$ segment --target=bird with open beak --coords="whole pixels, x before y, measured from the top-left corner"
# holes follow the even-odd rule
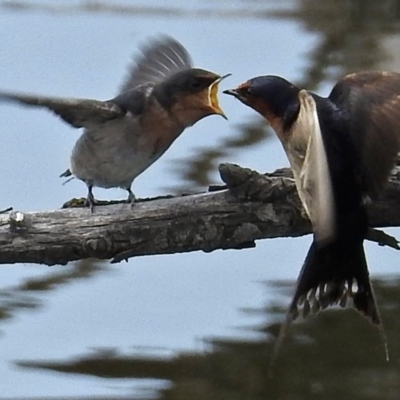
[[[87,184],[88,194],[85,204],[93,210],[95,199],[92,192],[93,187],[111,188],[118,187],[128,190],[128,201],[133,202],[135,197],[131,190],[132,182],[161,156],[187,127],[210,115],[217,114],[226,118],[218,102],[218,85],[224,77],[203,69],[193,68],[191,58],[187,50],[177,41],[165,35],[149,42],[141,51],[130,70],[129,74],[118,95],[110,100],[102,101],[87,99],[59,98],[4,92],[0,92],[0,101],[9,101],[31,106],[44,107],[52,111],[75,128],[84,128],[83,133],[74,146],[71,157],[71,168],[60,176],[66,177],[73,175]]]
[[[275,131],[283,146],[292,168],[299,196],[313,226],[313,241],[301,270],[294,296],[289,308],[285,328],[297,317],[301,306],[305,316],[335,304],[345,307],[348,300],[352,299],[354,307],[374,324],[378,325],[384,337],[381,320],[370,279],[363,244],[369,226],[366,209],[366,200],[377,198],[384,188],[391,170],[395,164],[400,146],[400,74],[384,72],[360,72],[345,77],[336,84],[327,99],[301,89],[284,79],[276,76],[262,76],[251,79],[235,89],[223,92],[235,97],[262,115]]]

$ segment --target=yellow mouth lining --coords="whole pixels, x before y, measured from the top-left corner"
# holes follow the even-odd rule
[[[214,111],[215,113],[220,115],[227,119],[227,118],[224,112],[221,108],[219,104],[218,93],[219,88],[219,84],[222,80],[231,75],[230,73],[219,78],[214,82],[210,85],[208,94],[209,98],[209,103],[211,107]]]

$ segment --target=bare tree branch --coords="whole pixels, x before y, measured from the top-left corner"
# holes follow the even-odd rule
[[[186,196],[138,202],[133,208],[127,204],[116,204],[96,207],[92,215],[89,210],[82,208],[67,209],[45,212],[22,213],[14,210],[9,214],[0,214],[0,263],[39,263],[51,265],[92,257],[103,259],[113,259],[114,263],[134,256],[188,252],[198,250],[210,252],[216,249],[235,249],[255,246],[256,239],[300,236],[310,232],[310,223],[303,215],[290,170],[280,170],[264,175],[251,170],[230,164],[220,164],[220,175],[228,187],[212,187],[210,192]],[[400,186],[394,174],[383,198],[369,207],[372,226],[400,226]],[[397,247],[397,242],[380,231],[372,231],[370,239],[393,247]]]

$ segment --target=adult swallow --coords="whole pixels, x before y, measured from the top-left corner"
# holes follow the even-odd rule
[[[299,88],[281,77],[273,76],[262,76],[251,79],[235,89],[223,92],[235,97],[262,115],[271,125],[281,142],[291,165],[300,199],[312,223],[314,234],[312,243],[299,276],[294,296],[288,311],[289,322],[297,318],[301,305],[305,316],[335,304],[345,307],[348,299],[352,298],[354,307],[382,330],[381,319],[370,280],[363,245],[369,227],[365,203],[369,199],[375,200],[384,188],[392,168],[395,164],[400,146],[400,74],[385,72],[359,72],[345,77],[336,84],[327,99]]]
[[[132,182],[162,155],[185,129],[208,115],[218,114],[226,118],[218,102],[218,83],[227,76],[221,76],[209,71],[192,67],[192,61],[188,51],[177,41],[165,35],[150,42],[141,48],[141,53],[130,68],[129,74],[118,95],[110,100],[102,101],[89,99],[59,98],[4,92],[0,92],[0,100],[14,102],[26,105],[48,108],[72,126],[76,128],[84,128],[83,133],[74,146],[71,157],[71,168],[60,176],[64,177],[73,175],[87,184],[88,192],[86,203],[93,210],[95,200],[92,191],[93,187],[111,188],[118,187],[128,190],[128,202],[134,201],[135,197],[131,189]]]

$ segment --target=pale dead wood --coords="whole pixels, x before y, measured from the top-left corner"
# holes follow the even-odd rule
[[[286,170],[279,170],[274,173],[263,175],[251,170],[230,164],[221,164],[220,169],[221,177],[229,188],[214,188],[209,192],[192,195],[139,202],[132,208],[127,203],[95,207],[94,215],[84,208],[67,209],[45,212],[36,212],[0,214],[0,263],[39,263],[51,265],[92,257],[103,259],[111,259],[115,262],[135,256],[187,252],[199,250],[210,252],[217,249],[236,249],[254,246],[257,239],[300,236],[310,232],[310,222],[302,216],[301,207],[290,172]],[[400,226],[400,186],[394,174],[383,199],[369,206],[372,226]],[[398,242],[373,230],[370,239],[396,248]]]

